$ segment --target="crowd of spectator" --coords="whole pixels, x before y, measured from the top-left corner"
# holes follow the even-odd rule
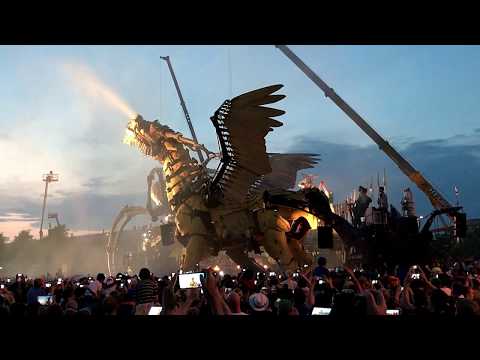
[[[170,315],[203,316],[208,315],[281,316],[296,316],[327,315],[333,317],[345,317],[375,315],[424,316],[472,316],[480,314],[480,263],[475,261],[468,264],[457,263],[447,266],[436,263],[422,266],[398,267],[391,271],[344,267],[331,269],[327,267],[325,258],[319,257],[317,267],[300,269],[296,272],[278,273],[266,271],[258,272],[238,266],[238,274],[224,274],[213,269],[202,270],[201,287],[183,289],[179,287],[178,274],[173,273],[162,277],[157,277],[145,268],[133,276],[119,273],[114,277],[108,277],[101,273],[95,277],[49,278],[30,279],[23,274],[18,274],[13,278],[5,278],[0,280],[0,316],[26,317],[49,316],[105,316]]]

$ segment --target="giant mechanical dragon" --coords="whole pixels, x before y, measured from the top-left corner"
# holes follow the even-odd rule
[[[273,118],[282,115],[284,111],[264,106],[277,102],[286,96],[275,94],[283,85],[274,85],[246,93],[224,102],[210,119],[216,131],[221,152],[217,154],[157,121],[146,121],[139,115],[128,122],[124,143],[134,146],[147,156],[158,161],[163,169],[154,169],[148,178],[147,208],[133,207],[123,209],[114,223],[107,247],[107,252],[113,253],[117,246],[119,231],[113,231],[118,225],[122,229],[132,216],[149,213],[154,221],[166,213],[160,205],[167,205],[175,223],[175,239],[187,248],[182,269],[191,271],[207,256],[216,256],[222,249],[235,263],[256,268],[260,267],[247,253],[253,251],[260,253],[262,247],[278,264],[282,270],[293,270],[312,263],[312,257],[304,251],[303,242],[309,229],[316,228],[319,222],[333,227],[346,242],[354,236],[348,233],[350,226],[344,226],[346,221],[332,212],[327,197],[315,187],[305,187],[299,191],[286,190],[295,187],[297,171],[313,167],[318,161],[316,154],[277,154],[267,153],[265,139],[267,134],[283,124]],[[207,159],[202,163],[191,157],[189,152],[199,150],[205,153]],[[207,168],[207,164],[214,158],[220,159],[217,171]],[[152,197],[158,207],[152,208]],[[152,184],[155,173],[159,180]]]

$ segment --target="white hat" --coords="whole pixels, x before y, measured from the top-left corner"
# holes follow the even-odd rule
[[[255,311],[264,311],[268,309],[269,303],[268,297],[262,293],[254,293],[256,294],[252,294],[249,298],[249,303],[251,308]]]

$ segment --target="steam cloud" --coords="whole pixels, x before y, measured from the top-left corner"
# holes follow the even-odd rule
[[[75,63],[66,63],[62,65],[64,70],[80,88],[84,90],[85,94],[96,99],[101,99],[108,105],[118,110],[124,114],[129,118],[134,118],[137,114],[126,101],[122,99],[119,95],[97,77],[89,67],[83,64]]]

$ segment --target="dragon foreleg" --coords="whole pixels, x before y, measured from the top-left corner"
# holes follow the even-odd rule
[[[149,213],[147,209],[142,207],[130,207],[127,205],[121,210],[115,219],[113,223],[111,231],[108,237],[106,246],[107,260],[107,266],[110,277],[115,271],[115,260],[116,254],[118,250],[118,242],[121,234],[123,230],[129,221],[134,217],[140,215],[148,214]]]

